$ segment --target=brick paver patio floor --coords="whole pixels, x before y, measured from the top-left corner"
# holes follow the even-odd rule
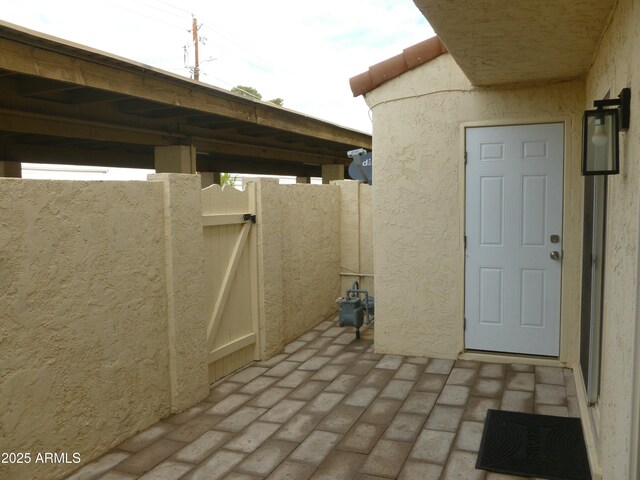
[[[282,353],[267,361],[254,363],[214,385],[208,398],[182,413],[165,419],[122,443],[110,452],[71,475],[68,480],[205,480],[228,479],[242,480],[275,479],[305,480],[446,479],[522,479],[474,469],[487,408],[579,417],[572,373],[567,369],[516,364],[511,365],[373,354],[372,329],[364,331],[362,340],[356,340],[352,329],[338,328],[335,321],[325,321],[289,344]]]

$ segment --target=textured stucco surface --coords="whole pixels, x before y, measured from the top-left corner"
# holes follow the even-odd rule
[[[357,181],[340,181],[336,183],[340,188],[341,223],[340,227],[341,245],[341,273],[373,275],[373,209],[372,196],[373,190],[371,186]],[[370,295],[375,295],[373,277],[367,276],[360,277],[348,275],[342,275],[341,286],[341,296],[352,287],[354,281],[358,280],[360,288],[368,291]]]
[[[339,187],[334,185],[278,185],[277,181],[261,180],[258,184],[258,230],[259,282],[261,286],[261,329],[263,358],[267,358],[279,352],[285,344],[336,312],[335,300],[339,294],[340,282],[339,272],[340,262],[340,196]]]
[[[633,392],[635,343],[638,318],[637,292],[638,286],[638,230],[640,170],[637,165],[640,154],[640,118],[635,114],[640,111],[640,9],[637,3],[630,0],[621,0],[598,50],[598,54],[587,78],[585,108],[593,108],[592,100],[603,98],[610,89],[610,97],[616,97],[622,88],[630,87],[632,91],[631,120],[630,129],[621,136],[621,174],[609,177],[608,189],[606,256],[603,316],[602,379],[601,387],[598,449],[604,479],[631,479],[630,452],[633,429],[631,422],[634,417]]]
[[[473,87],[449,54],[445,54],[383,85],[366,96],[365,100],[373,111],[373,138],[376,155],[374,193],[374,234],[376,305],[375,350],[382,352],[455,358],[463,349],[464,264],[463,247],[464,213],[464,127],[553,122],[565,122],[565,139],[562,302],[561,309],[561,361],[577,360],[578,346],[574,340],[578,335],[580,285],[582,182],[580,174],[580,156],[581,118],[584,107],[584,81],[563,82],[534,87],[484,89]]]
[[[488,2],[473,0],[414,0],[468,77],[477,85],[509,84],[571,79],[584,76],[592,62],[595,50],[615,0],[537,0],[533,2],[506,0],[495,0]]]
[[[149,176],[149,180],[162,182],[163,188],[165,264],[167,281],[167,302],[168,346],[170,354],[169,370],[171,389],[171,412],[181,411],[205,398],[209,394],[208,377],[206,327],[204,300],[204,260],[203,233],[201,223],[201,200],[200,179],[195,175],[157,174]]]
[[[158,182],[73,182],[0,179],[0,316],[0,451],[47,452],[80,452],[83,463],[79,465],[32,464],[28,466],[0,465],[0,477],[15,479],[56,478],[105,452],[109,448],[198,397],[202,387],[192,365],[185,365],[175,356],[184,355],[192,360],[200,354],[206,359],[206,351],[188,351],[198,344],[191,333],[185,335],[183,327],[195,326],[200,307],[184,305],[183,301],[197,300],[194,286],[175,286],[197,262],[198,254],[184,252],[190,245],[175,245],[167,249],[164,209],[165,184]],[[174,325],[183,319],[185,323],[171,334],[167,301],[167,252],[173,252],[174,295],[185,296],[173,302]],[[180,214],[190,204],[178,199],[191,195],[178,179],[174,206]],[[180,384],[172,384],[172,374],[184,374]],[[195,186],[195,205],[199,206],[199,184]],[[174,229],[182,228],[181,221],[171,220]]]

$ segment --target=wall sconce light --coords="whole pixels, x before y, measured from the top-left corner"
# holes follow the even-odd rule
[[[610,175],[619,173],[619,132],[628,130],[630,115],[630,88],[623,88],[617,99],[606,99],[594,101],[595,110],[584,111],[583,127],[582,175]],[[616,108],[604,108],[606,107],[618,107]]]

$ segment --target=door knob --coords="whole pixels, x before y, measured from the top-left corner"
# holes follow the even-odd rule
[[[554,251],[550,252],[550,258],[554,260],[558,260],[560,257],[560,253],[557,251]]]

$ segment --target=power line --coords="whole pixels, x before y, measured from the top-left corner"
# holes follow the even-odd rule
[[[232,55],[236,58],[243,60],[248,65],[266,72],[278,80],[282,80],[281,76],[272,71],[274,68],[289,76],[295,75],[281,65],[267,64],[256,60],[255,56],[262,57],[266,57],[267,53],[246,44],[238,37],[219,27],[212,27],[203,23],[198,27],[206,29],[225,39],[251,55],[251,58],[228,49],[217,43],[216,46]],[[150,19],[183,31],[192,32],[190,30],[180,27],[175,24],[161,19],[121,5],[116,5],[106,0],[100,0],[104,2],[132,12]],[[183,19],[183,16],[155,6],[142,0],[134,0],[134,2],[167,14]],[[154,0],[157,2],[184,13],[193,14],[185,9],[163,0]]]
[[[186,28],[177,26],[177,25],[167,22],[156,17],[151,16],[141,12],[119,4],[110,2],[107,0],[99,0],[106,4],[120,8],[136,14],[149,19],[183,31],[189,31]]]
[[[208,25],[203,23],[203,28],[207,29],[225,38],[236,45],[249,53],[253,54],[257,54],[263,56],[267,55],[267,52],[259,50],[252,46],[246,44],[240,43],[242,42],[239,38],[231,34],[227,31],[221,28],[217,27],[212,27]]]
[[[158,2],[170,7],[188,14],[192,14],[194,12],[191,12],[180,7],[178,7],[168,2],[161,0],[155,0]]]
[[[174,16],[181,19],[182,20],[184,20],[185,15],[184,14],[180,14],[163,9],[152,3],[148,3],[142,0],[132,0],[135,2],[145,6],[145,7],[154,9],[165,14]]]
[[[228,49],[217,43],[216,46],[221,49],[226,51],[235,57],[244,60],[245,63],[268,73],[278,79],[283,79],[280,75],[276,74],[271,70],[274,68],[287,75],[289,77],[296,75],[281,65],[267,64],[255,61],[255,57],[268,57],[267,53],[259,50],[239,42],[231,35],[226,32],[222,29],[214,28],[203,23],[202,27],[209,30],[237,46],[252,56],[251,58]]]

